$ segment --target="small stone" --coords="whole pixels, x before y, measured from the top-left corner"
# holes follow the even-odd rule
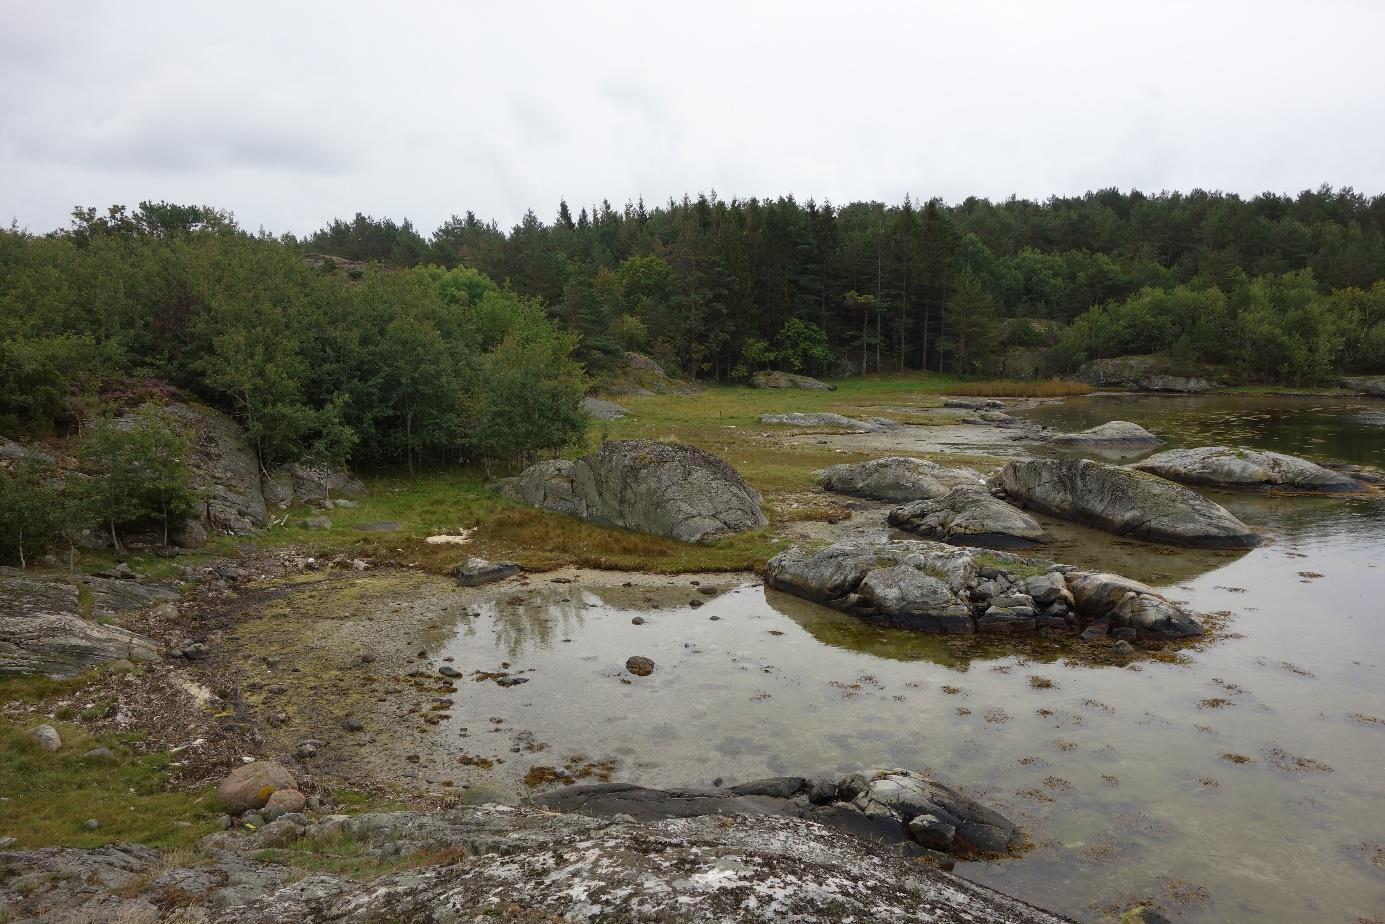
[[[452,574],[463,586],[472,587],[506,579],[519,573],[519,566],[511,561],[491,562],[485,559],[473,557],[454,567]]]
[[[204,660],[208,655],[208,648],[200,642],[185,646],[182,650],[183,656],[189,660]]]
[[[1123,913],[1120,918],[1120,924],[1171,924],[1170,920],[1160,912],[1149,906],[1138,906]]]
[[[111,749],[103,746],[86,751],[81,757],[85,760],[112,760],[115,756]]]
[[[699,593],[709,596],[714,596],[720,592],[716,586],[710,585],[701,585],[699,588]]]
[[[7,850],[12,847],[17,843],[17,839],[11,836],[7,836],[3,837],[0,837],[0,850]]]
[[[956,833],[956,827],[931,814],[921,814],[911,819],[907,826],[910,833],[919,844],[936,849],[944,849],[951,845]]]
[[[84,829],[91,831],[99,829],[101,825],[100,821],[95,818],[90,818],[83,822]]]
[[[110,662],[106,667],[107,671],[118,673],[125,673],[135,670],[135,665],[128,659],[123,658]]]
[[[642,625],[646,624],[646,620],[641,616],[636,616],[632,618],[631,623],[633,625]]]
[[[720,621],[721,617],[714,614],[709,617],[709,621]]]
[[[256,828],[262,827],[266,824],[266,820],[259,812],[253,811],[248,811],[239,816],[238,820],[240,824]]]
[[[42,724],[30,730],[27,735],[42,751],[55,752],[62,748],[62,739],[55,728],[47,724]]]
[[[438,673],[442,676],[451,678],[455,678],[463,676],[462,672],[448,664],[444,664],[439,668]]]
[[[696,599],[694,599],[689,602],[689,606],[695,609],[700,607],[703,605],[703,601]]]
[[[1108,627],[1103,624],[1094,624],[1085,628],[1081,634],[1081,640],[1091,641],[1107,637],[1108,631]]]
[[[1116,642],[1111,648],[1112,654],[1123,657],[1129,657],[1136,654],[1136,649],[1129,641],[1122,639]]]
[[[330,530],[332,526],[332,520],[326,516],[317,516],[305,518],[299,521],[299,526],[306,529],[323,530]]]
[[[362,721],[356,718],[352,717],[343,720],[341,724],[344,730],[350,732],[360,732],[364,730],[364,725]]]
[[[279,789],[272,793],[264,807],[265,817],[269,817],[270,812],[276,813],[276,817],[291,813],[301,813],[306,806],[306,797],[296,789]]]
[[[316,747],[310,742],[302,742],[297,747],[295,751],[295,757],[301,760],[309,759],[315,757],[318,752]]]
[[[627,671],[632,674],[638,676],[649,676],[654,670],[655,664],[651,659],[641,656],[633,656],[627,659],[625,666]]]
[[[1119,627],[1110,630],[1109,636],[1114,639],[1129,641],[1134,641],[1137,637],[1137,630],[1132,627]]]
[[[528,682],[530,678],[519,676],[509,676],[496,679],[497,685],[501,687],[513,687]]]

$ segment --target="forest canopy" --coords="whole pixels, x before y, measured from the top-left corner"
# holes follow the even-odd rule
[[[1101,191],[1046,200],[825,203],[699,195],[655,207],[559,204],[551,223],[530,211],[508,232],[467,212],[425,235],[408,222],[357,214],[302,238],[246,232],[226,211],[164,203],[75,209],[70,227],[40,236],[14,228],[0,233],[0,434],[59,432],[142,381],[174,387],[232,413],[245,425],[263,461],[306,460],[418,461],[445,459],[519,462],[569,446],[583,434],[580,395],[621,363],[624,350],[643,351],[690,379],[735,379],[768,367],[823,375],[920,369],[979,375],[1071,373],[1089,359],[1151,352],[1246,382],[1330,383],[1342,374],[1385,372],[1385,198],[1325,187],[1291,196]]]

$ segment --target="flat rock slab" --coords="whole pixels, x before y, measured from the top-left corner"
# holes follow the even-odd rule
[[[804,427],[834,427],[862,432],[880,432],[891,428],[887,423],[858,420],[834,413],[807,413],[795,412],[782,414],[766,414],[759,417],[760,423]]]
[[[1128,467],[1175,481],[1226,488],[1332,494],[1361,492],[1367,488],[1361,481],[1302,458],[1280,453],[1222,447],[1167,450],[1145,459]]]
[[[582,399],[582,409],[589,416],[598,420],[612,420],[620,418],[631,414],[626,408],[614,402],[588,396]]]
[[[1260,544],[1264,538],[1219,505],[1189,489],[1155,475],[1090,460],[1058,460],[1047,459],[1010,462],[1001,470],[1000,481],[1010,502],[1051,515],[1124,536],[1154,542],[1209,548],[1251,548]]]

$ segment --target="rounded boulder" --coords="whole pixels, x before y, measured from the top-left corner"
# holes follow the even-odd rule
[[[235,814],[264,807],[276,792],[282,790],[296,790],[296,782],[292,774],[280,764],[270,761],[256,761],[234,768],[220,784],[216,795],[230,813]]]

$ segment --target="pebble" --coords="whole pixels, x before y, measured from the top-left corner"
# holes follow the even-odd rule
[[[95,818],[90,818],[83,822],[83,827],[87,830],[92,831],[97,830],[101,825],[100,821]]]
[[[11,848],[17,843],[17,839],[11,836],[7,836],[3,837],[0,837],[0,850],[5,850]]]
[[[359,732],[364,730],[364,725],[359,719],[353,718],[347,718],[341,723],[343,729],[349,732]]]
[[[55,752],[61,749],[63,743],[60,735],[52,725],[42,724],[28,731],[28,737],[35,742],[40,749],[49,752]]]
[[[631,621],[632,625],[642,625],[646,624],[646,620],[641,616],[635,616]]]
[[[445,664],[439,668],[438,673],[442,676],[451,678],[455,678],[463,676],[462,672],[447,664]]]
[[[1136,654],[1136,649],[1129,641],[1122,639],[1116,642],[1111,648],[1111,652],[1117,656],[1128,657]]]

